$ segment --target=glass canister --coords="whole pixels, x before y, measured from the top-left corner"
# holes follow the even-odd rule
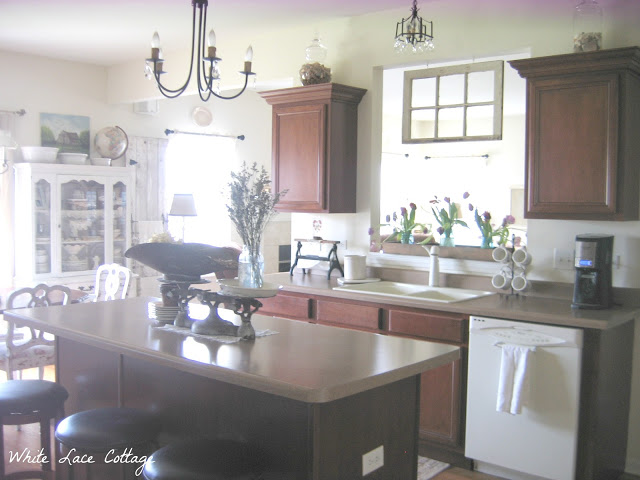
[[[323,65],[327,54],[327,48],[321,43],[320,36],[316,34],[311,44],[305,50],[306,53],[305,57],[306,63],[300,68],[300,77],[303,85],[308,85],[324,83],[329,83],[331,80],[331,69]]]
[[[573,41],[574,47],[573,49],[575,53],[596,51],[602,49],[602,40],[603,8],[594,0],[584,0],[575,7],[573,19]]]

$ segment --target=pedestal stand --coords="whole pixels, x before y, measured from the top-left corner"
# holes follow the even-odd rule
[[[325,261],[329,262],[329,267],[328,278],[330,279],[332,270],[337,268],[344,278],[344,273],[338,259],[337,252],[338,245],[341,241],[328,240],[324,240],[320,238],[315,238],[313,239],[294,239],[298,242],[295,260],[290,269],[290,275],[293,275],[293,272],[297,264],[300,259],[308,260]],[[302,243],[334,244],[326,257],[318,255],[301,255]],[[303,267],[303,273],[306,274],[306,269]]]
[[[235,336],[245,339],[255,339],[255,331],[251,323],[251,317],[263,304],[255,298],[227,295],[215,292],[193,289],[190,290],[196,293],[197,297],[201,302],[209,307],[209,315],[203,320],[192,321],[191,329],[194,333],[206,335],[224,335]],[[241,317],[242,323],[239,327],[229,321],[221,319],[218,313],[219,304],[225,304],[226,307],[232,306],[232,311]]]

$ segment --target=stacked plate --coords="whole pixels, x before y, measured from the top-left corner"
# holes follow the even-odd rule
[[[158,322],[168,324],[173,323],[179,311],[179,306],[164,306],[162,302],[150,302],[148,306],[148,312],[150,318],[155,318]]]

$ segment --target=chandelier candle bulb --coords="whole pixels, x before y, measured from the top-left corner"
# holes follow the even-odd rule
[[[252,65],[253,51],[252,46],[249,46],[246,52],[244,62],[244,72],[247,73],[251,72]]]
[[[214,31],[213,29],[209,31],[208,38],[208,50],[207,48],[208,53],[207,58],[208,58],[212,59],[216,57],[216,36]]]

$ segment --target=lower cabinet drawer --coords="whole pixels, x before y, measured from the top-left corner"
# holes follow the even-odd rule
[[[321,300],[317,300],[317,308],[316,319],[318,323],[337,325],[341,325],[371,331],[379,331],[381,321],[382,309],[374,306],[360,305],[349,303],[336,302]]]
[[[394,333],[453,343],[466,343],[468,319],[465,315],[459,314],[449,314],[445,312],[421,313],[398,310],[389,310],[388,331]]]
[[[275,297],[263,298],[259,299],[263,306],[259,309],[258,314],[272,315],[285,318],[305,320],[309,320],[312,315],[311,305],[313,301],[309,297],[278,293]]]

